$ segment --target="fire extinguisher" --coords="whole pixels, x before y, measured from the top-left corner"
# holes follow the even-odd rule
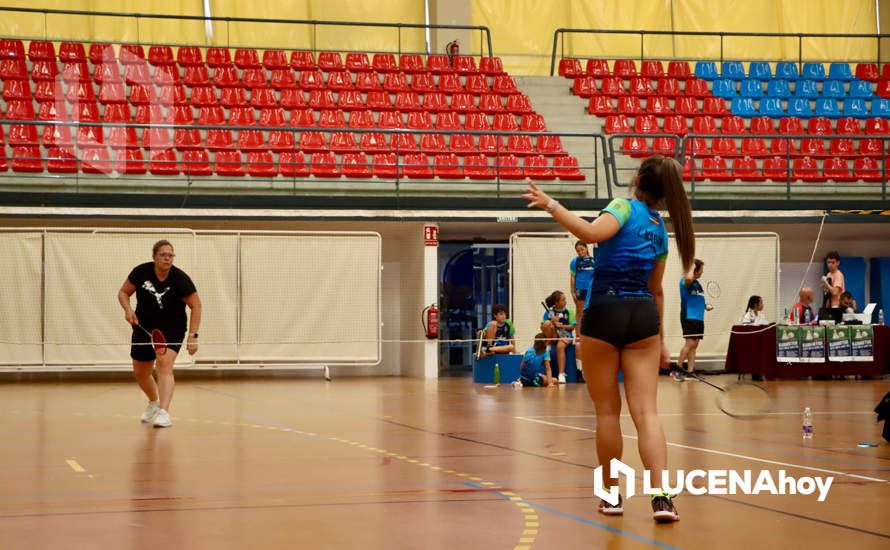
[[[453,40],[446,45],[446,51],[450,61],[453,65],[454,58],[460,54],[459,48],[459,44],[458,40]]]
[[[421,321],[424,328],[425,334],[428,339],[437,339],[439,330],[439,314],[437,304],[431,304],[423,309]]]

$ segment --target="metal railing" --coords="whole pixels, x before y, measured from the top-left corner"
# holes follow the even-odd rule
[[[402,31],[406,29],[443,29],[476,31],[480,32],[479,55],[483,55],[486,50],[489,57],[493,56],[491,33],[489,27],[478,25],[454,25],[368,22],[257,18],[183,15],[73,10],[7,7],[0,6],[0,13],[4,12],[37,15],[43,17],[43,35],[41,39],[62,41],[67,40],[82,42],[83,38],[75,38],[63,33],[69,30],[66,26],[58,32],[51,32],[51,26],[47,17],[51,15],[128,18],[134,21],[136,28],[137,44],[154,44],[141,39],[140,20],[174,20],[224,23],[226,31],[225,43],[219,44],[208,43],[205,36],[203,43],[162,43],[168,45],[211,46],[215,45],[231,47],[230,26],[234,24],[248,23],[300,25],[310,26],[312,30],[312,41],[306,48],[287,48],[291,49],[308,49],[314,51],[326,49],[324,45],[318,43],[317,31],[319,27],[356,27],[394,29],[396,35],[395,48],[389,51],[400,53],[420,53],[418,52],[402,52]],[[261,44],[250,44],[251,48],[269,49]],[[100,40],[90,42],[106,42]],[[359,51],[372,51],[365,49]]]
[[[143,159],[132,161],[149,168],[153,153],[172,150],[178,152],[178,158],[186,150],[204,150],[211,154],[223,151],[258,152],[332,152],[336,154],[363,153],[371,157],[361,166],[386,168],[386,177],[376,175],[365,178],[339,178],[343,164],[338,165],[334,175],[327,178],[305,175],[286,175],[278,171],[272,176],[248,175],[252,181],[288,181],[292,183],[291,192],[295,194],[308,189],[298,188],[297,184],[329,180],[391,182],[396,196],[416,193],[402,189],[405,181],[436,179],[436,164],[422,165],[404,162],[403,156],[417,152],[433,156],[455,152],[450,148],[423,148],[423,136],[438,134],[447,137],[458,135],[472,136],[474,143],[482,136],[496,136],[494,150],[469,150],[456,156],[485,155],[486,165],[478,168],[491,170],[491,177],[475,179],[465,174],[468,165],[459,163],[460,177],[446,180],[455,183],[478,183],[481,191],[489,191],[486,182],[494,182],[494,196],[501,198],[503,183],[514,183],[528,179],[559,180],[561,186],[585,192],[592,185],[594,198],[611,197],[610,171],[605,171],[605,189],[600,189],[600,151],[604,151],[606,143],[603,134],[530,131],[461,130],[394,128],[370,128],[294,126],[171,124],[163,123],[154,124],[25,120],[4,120],[0,123],[10,125],[70,128],[70,141],[56,145],[43,145],[73,151],[73,157],[60,158],[42,154],[36,157],[19,157],[2,154],[12,171],[0,174],[0,186],[27,187],[16,182],[40,179],[47,185],[65,191],[72,182],[74,191],[86,190],[80,186],[98,179],[143,182],[147,180],[117,169],[117,165],[125,165],[127,161],[111,158],[97,162],[83,158],[83,151],[96,148],[115,151],[129,149],[145,150],[148,154]],[[543,135],[588,138],[593,141],[594,163],[589,166],[579,164],[578,169],[592,172],[591,176],[577,181],[548,176],[541,178],[525,175],[525,170],[538,168],[525,166],[520,157],[543,155],[548,159],[571,154],[564,150],[551,155],[539,151],[534,140]],[[360,139],[355,140],[356,149],[342,150],[328,146],[314,151],[300,147],[300,136],[307,131],[329,135],[337,133],[363,134],[381,134],[389,138],[390,146],[378,151],[360,148]],[[216,174],[216,164],[231,165],[232,161],[197,163],[177,158],[174,165],[184,167],[182,175],[152,175],[149,186],[166,181],[165,188],[171,189],[170,183],[182,182],[187,192],[195,182],[230,181],[234,178]],[[159,130],[166,132],[167,139],[159,146],[144,147],[142,140],[137,139],[134,145],[105,145],[106,129],[123,128],[142,131]],[[176,130],[225,131],[232,135],[233,143],[222,147],[206,145],[206,135],[199,144],[177,149],[174,142]],[[263,136],[263,147],[240,148],[233,133],[244,131],[289,133],[294,147],[279,149],[266,145],[267,135]],[[43,163],[50,160],[75,162],[76,169],[68,173],[51,173]],[[509,147],[509,136],[528,136],[532,141],[532,150],[519,150]],[[80,128],[102,128],[103,142],[80,140]],[[16,171],[13,162],[38,161],[41,165],[37,172]],[[395,153],[396,164],[381,164],[370,161],[375,153]],[[210,164],[210,175],[192,175],[185,169],[196,164]],[[516,154],[520,161],[518,166],[502,164],[501,158]],[[397,135],[409,135],[415,147],[404,147]],[[553,174],[554,165],[551,161],[544,167]],[[84,162],[93,168],[88,173],[82,170]],[[19,147],[40,147],[36,143]],[[310,162],[306,157],[305,164],[308,173]],[[162,158],[159,163],[174,162]],[[426,166],[429,176],[422,175]],[[332,141],[326,136],[325,145]],[[418,139],[420,135],[421,146],[417,146]]]
[[[706,180],[713,186],[720,182],[704,177],[699,160],[707,158],[719,157],[726,159],[750,157],[756,161],[779,157],[785,161],[784,165],[766,170],[784,172],[784,176],[778,179],[761,170],[759,174],[772,183],[763,185],[774,187],[784,182],[785,198],[790,200],[794,191],[801,192],[815,188],[879,190],[881,200],[887,200],[888,158],[887,152],[890,136],[882,135],[864,135],[768,134],[716,134],[690,133],[683,136],[668,134],[616,133],[607,136],[607,155],[614,159],[609,164],[612,172],[611,180],[619,187],[628,186],[621,183],[614,158],[620,154],[646,156],[657,153],[671,155],[686,168],[687,161],[692,165],[685,179],[690,187],[690,198],[696,199],[697,185]],[[831,173],[825,174],[825,159],[840,158],[847,162],[861,157],[867,157],[875,160],[880,176],[879,181],[861,182],[855,183],[853,187],[842,187],[851,183],[846,179],[842,182],[834,180]],[[735,140],[760,139],[765,143],[780,140],[785,144],[776,153],[769,150],[751,156],[739,148],[724,154],[712,153],[702,154],[696,150],[695,139],[710,140],[724,138]],[[857,146],[846,152],[831,153],[831,148],[801,152],[792,142],[801,140],[828,141],[848,140],[856,143],[868,140],[880,142],[880,150],[863,154]],[[673,140],[675,144],[673,151],[629,151],[623,148],[625,138],[638,138],[646,140],[657,138],[665,138]],[[815,171],[819,180],[824,177],[824,181],[802,179],[796,173],[792,160],[805,157],[822,160],[822,168]],[[727,165],[727,176],[733,177],[734,171],[730,161]],[[757,182],[745,182],[745,186],[752,186]],[[847,173],[849,178],[853,177],[852,170]],[[727,185],[720,190],[731,189]],[[616,140],[621,144],[616,147]]]
[[[890,38],[888,34],[844,34],[822,33],[756,33],[732,32],[676,31],[639,30],[589,29],[558,28],[554,32],[551,55],[550,76],[554,75],[557,59],[557,51],[560,50],[560,57],[565,57],[565,36],[572,34],[624,35],[639,36],[639,56],[634,58],[641,61],[647,60],[645,44],[646,38],[663,36],[676,37],[680,36],[709,37],[719,40],[719,56],[715,58],[695,58],[701,60],[710,60],[722,62],[725,60],[725,39],[729,37],[758,39],[767,38],[797,39],[797,58],[798,70],[801,70],[804,62],[810,60],[804,56],[804,40],[812,38],[819,39],[851,39],[874,40],[876,44],[876,56],[874,60],[879,66],[881,62],[880,52],[882,39]],[[596,58],[612,58],[605,52],[596,52]],[[771,61],[764,59],[748,59],[752,61]],[[650,56],[648,59],[664,59]],[[813,58],[812,61],[822,61]],[[733,60],[739,59],[732,56]]]

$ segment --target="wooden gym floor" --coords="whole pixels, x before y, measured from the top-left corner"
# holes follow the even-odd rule
[[[156,429],[138,422],[144,403],[134,382],[16,382],[0,384],[0,548],[104,549],[339,548],[385,549],[644,548],[890,548],[890,451],[871,410],[888,388],[888,381],[767,381],[776,401],[775,414],[757,421],[733,420],[719,413],[713,405],[713,390],[697,382],[677,383],[663,376],[659,396],[672,469],[718,468],[786,470],[793,476],[835,475],[827,501],[819,504],[814,496],[680,496],[676,501],[682,520],[674,525],[654,525],[647,497],[637,496],[626,502],[623,518],[597,515],[591,486],[595,460],[593,407],[581,384],[547,389],[484,388],[463,377],[429,381],[395,378],[339,378],[330,383],[310,378],[180,380],[174,401],[172,429]],[[641,469],[631,419],[626,417],[624,462]],[[815,409],[815,438],[806,446],[801,440],[800,413],[806,405]],[[857,448],[859,441],[879,442],[878,448]]]

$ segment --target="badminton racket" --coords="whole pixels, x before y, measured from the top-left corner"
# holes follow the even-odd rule
[[[715,281],[712,280],[707,282],[706,287],[706,292],[710,297],[715,299],[720,298],[721,294],[721,289],[719,284]]]
[[[158,329],[154,329],[150,331],[138,324],[134,324],[150,337],[152,346],[154,348],[156,355],[162,355],[166,353],[167,349],[167,341],[162,331]]]
[[[678,367],[672,367],[672,373],[676,379],[691,378],[703,383],[719,391],[716,397],[716,406],[725,414],[736,419],[752,419],[764,416],[773,408],[773,400],[770,394],[764,387],[752,382],[741,380],[722,386],[717,385],[694,373],[690,373]]]

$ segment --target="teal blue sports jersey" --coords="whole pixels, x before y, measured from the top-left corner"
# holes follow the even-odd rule
[[[570,267],[570,273],[575,276],[575,280],[574,289],[583,290],[588,290],[594,274],[594,259],[590,256],[576,256],[571,260]]]
[[[550,355],[547,349],[541,354],[537,354],[534,348],[530,348],[524,353],[521,371],[521,376],[534,380],[538,375],[547,373],[545,362],[550,362]]]
[[[684,277],[681,277],[679,282],[681,302],[681,319],[691,319],[704,321],[704,316],[706,305],[703,289],[699,281],[694,279],[689,285],[685,284]]]
[[[658,212],[650,209],[643,203],[637,200],[615,199],[602,211],[615,217],[620,225],[618,232],[611,238],[598,244],[593,279],[588,304],[592,295],[651,295],[648,285],[649,276],[656,262],[666,258],[668,250],[668,238],[664,223]]]

